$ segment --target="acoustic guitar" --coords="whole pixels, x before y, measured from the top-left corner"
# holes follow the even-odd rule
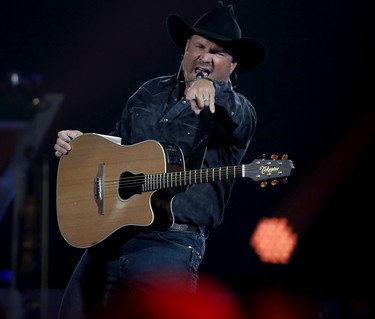
[[[69,154],[61,157],[59,162],[57,176],[57,192],[56,196],[58,225],[63,238],[71,245],[78,248],[86,248],[91,247],[99,243],[121,228],[128,226],[147,227],[162,231],[168,230],[172,225],[174,221],[173,213],[168,209],[159,208],[158,201],[163,197],[171,199],[175,194],[172,190],[180,191],[194,184],[241,178],[249,178],[254,181],[263,183],[269,180],[274,184],[281,178],[286,179],[291,173],[294,168],[293,162],[284,155],[281,160],[274,156],[270,159],[256,159],[250,163],[235,166],[208,168],[193,170],[185,170],[184,156],[180,148],[173,144],[163,144],[153,140],[149,140],[131,145],[121,145],[121,138],[91,133],[86,133],[70,141],[72,149]]]

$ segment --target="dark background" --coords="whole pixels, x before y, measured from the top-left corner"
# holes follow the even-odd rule
[[[372,252],[373,178],[372,150],[374,146],[374,13],[373,2],[369,0],[325,1],[257,0],[232,2],[244,36],[254,37],[266,44],[269,54],[266,63],[256,69],[238,73],[237,90],[247,96],[258,111],[258,129],[243,162],[248,162],[265,154],[288,154],[296,168],[287,185],[263,188],[247,179],[237,181],[222,227],[211,235],[201,271],[213,275],[237,291],[251,291],[260,285],[279,284],[334,305],[335,311],[342,313],[355,302],[368,305],[373,274]],[[152,77],[177,72],[182,54],[169,38],[165,25],[166,16],[175,12],[192,24],[199,15],[215,5],[217,1],[102,1],[98,0],[32,1],[2,1],[0,9],[0,72],[2,101],[10,95],[7,81],[11,70],[22,73],[30,94],[63,93],[65,98],[54,120],[46,124],[48,131],[39,152],[49,158],[51,177],[49,247],[49,286],[63,289],[82,251],[69,246],[62,238],[57,227],[54,205],[54,181],[58,160],[52,154],[57,131],[63,129],[79,129],[85,132],[107,133],[112,130],[121,113],[123,103],[144,81]],[[268,265],[261,262],[249,245],[249,238],[259,219],[268,216],[287,216],[299,237],[297,249],[288,265]],[[11,209],[0,220],[1,238],[1,268],[9,268]],[[30,110],[21,106],[19,111],[2,102],[1,116],[5,119],[28,119]],[[7,134],[0,137],[1,157],[8,156]],[[353,306],[355,315],[361,318],[360,311]]]

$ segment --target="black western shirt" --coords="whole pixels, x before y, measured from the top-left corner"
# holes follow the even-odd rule
[[[115,131],[110,134],[122,137],[122,144],[132,144],[148,140],[155,140],[161,143],[170,143],[178,145],[182,150],[187,164],[191,155],[199,121],[199,116],[192,112],[189,101],[184,100],[183,93],[184,88],[173,74],[152,79],[144,83],[127,101],[122,113],[121,120],[117,123]],[[215,99],[216,111],[212,116],[213,124],[202,168],[215,168],[239,165],[248,147],[256,126],[256,111],[250,102],[241,94],[234,91],[230,82],[214,81],[216,92]],[[226,204],[229,198],[234,180],[222,180],[220,181],[199,183],[191,185],[185,190],[176,194],[171,203],[171,208],[177,223],[184,223],[192,225],[205,225],[210,229],[218,227],[222,221]]]

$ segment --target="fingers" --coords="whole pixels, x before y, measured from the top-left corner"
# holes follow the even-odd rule
[[[209,81],[202,79],[194,82],[189,88],[186,95],[186,99],[190,101],[191,105],[191,109],[197,114],[199,114],[201,110],[205,107],[209,107],[211,113],[215,113],[215,88],[211,81]]]
[[[192,111],[196,114],[198,115],[202,111],[203,107],[201,107],[194,101],[196,100],[191,100],[190,102]]]
[[[215,106],[214,99],[202,98],[198,98],[190,100],[191,108],[195,114],[200,114],[204,107],[209,107],[211,113],[214,113],[215,111]]]
[[[214,97],[210,97],[210,96],[208,97],[203,97],[201,103],[199,98],[198,100],[198,104],[200,107],[198,108],[203,109],[205,107],[209,107],[211,113],[214,113],[215,111],[215,101]]]
[[[59,138],[56,140],[56,144],[54,146],[55,152],[55,156],[57,157],[61,157],[62,155],[66,155],[71,149],[70,145],[67,143],[63,141]]]
[[[57,133],[58,139],[57,137],[56,143],[54,146],[55,152],[55,156],[58,157],[68,154],[71,149],[71,145],[69,143],[72,139],[78,136],[83,134],[83,133],[77,130],[62,130]]]
[[[63,131],[59,131],[58,134],[57,134],[60,139],[66,142],[71,142],[69,141],[76,137],[83,134],[81,131],[75,130],[61,130]]]
[[[214,97],[212,98],[205,98],[203,99],[205,108],[207,106],[208,106],[210,110],[211,113],[214,113],[215,111],[215,101]]]

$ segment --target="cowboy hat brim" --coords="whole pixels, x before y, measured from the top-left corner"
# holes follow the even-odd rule
[[[171,38],[177,45],[177,46],[183,50],[185,49],[186,41],[194,34],[199,35],[211,41],[224,48],[228,53],[232,55],[237,63],[237,67],[236,68],[238,71],[252,68],[258,66],[263,63],[267,55],[266,47],[260,41],[250,38],[230,39],[203,29],[188,26],[179,15],[170,15],[167,19],[167,29]]]

